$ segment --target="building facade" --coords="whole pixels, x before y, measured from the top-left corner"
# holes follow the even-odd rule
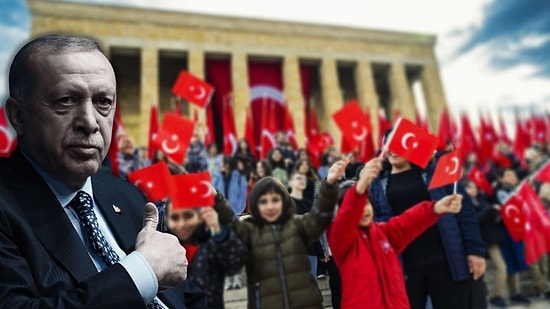
[[[246,111],[251,99],[248,72],[249,63],[256,61],[280,64],[285,98],[296,126],[296,135],[299,145],[304,145],[306,106],[316,111],[321,129],[330,132],[338,146],[342,136],[330,116],[348,100],[355,97],[363,107],[369,110],[374,129],[378,128],[376,116],[380,106],[391,119],[396,111],[410,119],[415,119],[416,101],[412,91],[413,83],[420,82],[430,126],[436,129],[440,113],[447,106],[434,49],[436,38],[431,35],[276,21],[195,14],[123,7],[40,0],[27,0],[32,17],[32,36],[48,33],[66,33],[90,36],[98,40],[113,64],[117,77],[117,91],[125,128],[141,147],[147,144],[151,104],[158,104],[161,114],[172,109],[176,98],[172,96],[170,89],[180,69],[184,69],[201,78],[205,78],[205,63],[210,59],[225,59],[229,61],[235,122],[238,136],[243,136]],[[303,64],[313,68],[312,84],[309,97],[305,99],[300,84],[300,68]],[[195,106],[185,104],[184,111],[193,116]]]

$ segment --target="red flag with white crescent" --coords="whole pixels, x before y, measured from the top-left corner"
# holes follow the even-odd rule
[[[127,175],[128,181],[136,186],[144,193],[148,200],[153,202],[162,200],[168,197],[172,189],[171,174],[165,161],[159,161],[159,162],[132,172]]]
[[[432,189],[453,183],[459,181],[461,177],[462,172],[462,168],[459,157],[458,151],[455,150],[451,152],[444,155],[439,158],[430,183],[428,189]]]
[[[387,143],[387,149],[392,152],[423,168],[427,166],[435,151],[439,143],[439,138],[420,128],[410,121],[404,118],[397,119],[397,121],[394,129],[389,136]]]
[[[201,173],[181,174],[172,176],[172,180],[174,184],[172,195],[172,207],[175,209],[190,208],[195,208],[209,206],[213,206],[214,204],[215,190],[212,184],[209,172],[199,172]]]
[[[181,97],[202,108],[209,103],[211,98],[214,91],[213,86],[184,70],[182,70],[172,88],[172,93]]]
[[[11,155],[17,144],[17,140],[16,135],[13,129],[9,126],[7,118],[5,111],[4,106],[0,106],[0,157],[7,157]]]

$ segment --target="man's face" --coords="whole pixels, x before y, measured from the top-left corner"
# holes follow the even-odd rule
[[[69,186],[80,187],[88,176],[93,175],[101,165],[110,145],[116,97],[116,84],[114,72],[108,60],[98,51],[88,51],[35,57],[32,62],[36,76],[36,87],[25,96],[24,102],[19,102],[22,115],[21,122],[16,128],[22,149],[43,168]]]

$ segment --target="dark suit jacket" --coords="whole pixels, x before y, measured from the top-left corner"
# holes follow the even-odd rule
[[[10,158],[0,159],[0,308],[36,307],[43,308],[145,308],[142,298],[129,275],[121,265],[116,264],[98,273],[83,244],[66,214],[49,187],[17,148]],[[142,193],[129,183],[108,174],[98,173],[91,178],[95,202],[101,210],[120,247],[128,253],[134,250],[136,235],[142,229],[143,209],[146,201]],[[206,308],[205,298],[200,290],[186,280],[182,285],[177,288],[163,291],[157,295],[169,308]],[[120,214],[114,211],[113,204],[121,209]]]

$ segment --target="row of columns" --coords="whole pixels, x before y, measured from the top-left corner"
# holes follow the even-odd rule
[[[141,125],[138,126],[136,140],[139,145],[146,145],[148,133],[149,114],[151,105],[159,101],[159,75],[158,49],[150,47],[144,47],[141,51],[141,70],[140,103],[138,120]],[[333,137],[336,145],[340,145],[341,139],[341,134],[335,123],[331,119],[331,115],[339,109],[343,103],[338,80],[337,59],[327,57],[321,60],[320,73],[320,80],[322,96],[322,106],[318,107],[318,117],[321,128],[328,131]],[[300,146],[305,144],[305,115],[304,102],[301,91],[298,56],[293,55],[285,55],[283,59],[283,76],[284,92],[294,119],[297,140]],[[412,92],[406,74],[405,64],[401,62],[393,62],[390,67],[388,79],[391,94],[390,111],[399,110],[402,116],[414,120],[416,109]],[[248,73],[248,54],[238,51],[231,54],[231,69],[235,117],[235,122],[240,124],[245,123],[246,109],[250,101]],[[363,108],[369,109],[375,137],[378,133],[378,99],[371,62],[367,60],[359,60],[356,65],[355,76],[358,99]],[[420,77],[431,127],[436,128],[438,116],[446,104],[438,68],[434,59],[433,63],[424,64]],[[204,79],[205,73],[205,54],[203,50],[191,49],[188,53],[188,69],[190,73]],[[244,126],[237,126],[237,136],[243,136]],[[189,116],[193,115],[196,106],[190,103]]]

